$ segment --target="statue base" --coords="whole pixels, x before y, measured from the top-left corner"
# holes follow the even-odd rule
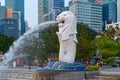
[[[86,70],[86,66],[83,64],[79,62],[75,62],[71,64],[72,63],[68,63],[57,61],[52,61],[49,63],[48,64],[46,67],[42,68],[42,70],[71,70],[84,71]]]

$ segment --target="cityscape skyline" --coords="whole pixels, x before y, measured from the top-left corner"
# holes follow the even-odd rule
[[[35,0],[33,1],[33,0],[25,0],[25,19],[26,21],[24,21],[27,22],[29,27],[34,27],[38,25],[38,18],[39,18],[39,15],[38,15],[38,8],[40,8],[38,7],[38,0]],[[0,0],[0,2],[2,2],[2,5],[4,5],[4,2],[5,0]],[[110,10],[109,10],[106,8],[107,10],[104,11],[110,11],[110,10],[115,10],[110,7]],[[65,1],[65,5],[66,5],[66,2],[70,1],[70,0],[64,0]],[[75,1],[82,1],[82,0],[75,0]],[[113,1],[114,2],[113,0],[108,0],[108,1],[106,0],[108,2],[108,1]],[[114,11],[112,12],[113,15],[113,12],[116,12]],[[69,5],[69,8],[70,8],[70,5]],[[110,20],[113,20],[110,18]],[[88,0],[89,2],[90,0]],[[63,9],[62,11],[64,11]],[[115,20],[114,22],[116,22]],[[102,3],[103,6],[103,3]],[[86,12],[83,12],[86,13]],[[119,12],[118,13],[119,14]],[[80,14],[82,16],[81,14]],[[40,0],[41,1],[41,0]],[[86,1],[87,1],[87,0]],[[29,2],[28,1],[29,1]],[[93,1],[92,1],[93,2]],[[119,5],[119,4],[118,4]],[[109,5],[108,5],[109,6]],[[116,5],[115,6],[116,6]],[[22,6],[21,6],[22,7]],[[68,10],[68,9],[67,9]],[[76,13],[75,13],[76,14]],[[117,14],[116,15],[117,15]],[[106,15],[105,15],[106,16]],[[111,16],[110,16],[111,17]],[[119,16],[118,16],[119,17]],[[78,18],[78,17],[77,18]],[[106,20],[105,21],[106,21]]]
[[[38,7],[37,3],[38,5],[38,0],[25,0],[25,20],[29,22],[28,23],[29,27],[34,27],[38,25]],[[2,6],[6,5],[5,4],[5,0],[0,0]],[[68,2],[71,0],[65,0],[65,6],[68,6]]]

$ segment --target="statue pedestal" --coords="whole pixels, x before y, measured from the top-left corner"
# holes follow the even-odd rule
[[[56,61],[52,61],[49,63],[48,64],[46,67],[42,68],[42,70],[71,70],[84,71],[86,70],[86,66],[79,62],[74,62],[73,64],[69,63],[62,62]]]

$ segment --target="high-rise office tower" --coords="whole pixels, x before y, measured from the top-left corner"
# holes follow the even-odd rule
[[[102,30],[103,23],[102,20],[102,8],[101,1],[99,0],[100,1],[96,0],[72,0],[69,4],[69,10],[73,12],[76,16],[77,20],[77,22],[82,22],[86,24],[90,27],[96,30]]]
[[[103,0],[102,8],[103,12],[102,11],[103,15],[102,13],[103,17],[103,21],[104,25],[103,26],[103,30],[105,30],[105,26],[106,24],[110,24],[114,22],[117,22],[117,0]]]
[[[19,37],[19,33],[18,24],[18,19],[15,19],[5,18],[1,20],[0,21],[1,25],[0,23],[0,34],[5,34],[3,35],[11,36],[17,38]]]
[[[1,1],[0,4],[0,20],[4,18],[5,18],[5,6],[1,6]]]
[[[20,22],[21,22],[21,31],[20,31],[21,32],[21,35],[25,33],[25,20],[24,20],[24,0],[5,0],[5,5],[7,8],[13,8],[13,10],[15,10],[13,11],[15,14],[18,14],[19,17],[21,17],[21,19],[20,19],[21,21]],[[15,13],[14,11],[16,11]],[[19,14],[20,11],[20,14]],[[17,13],[18,12],[18,13]]]
[[[64,7],[64,0],[49,0],[48,3],[48,13],[49,19],[50,21],[54,21],[55,20],[57,15],[61,12]]]
[[[45,21],[44,18],[47,13],[48,15],[48,0],[38,0],[38,23],[44,22]]]
[[[120,0],[117,0],[117,21],[120,22]]]
[[[103,10],[103,21],[106,21],[117,22],[117,1],[115,0],[103,0],[102,8]]]
[[[1,20],[0,21],[0,34],[3,34],[8,36],[12,36],[13,37],[18,38],[20,34],[19,29],[19,22],[20,24],[19,20],[20,21],[17,16],[18,16],[17,14],[16,18],[13,18],[13,8],[6,8],[5,11],[5,17]]]

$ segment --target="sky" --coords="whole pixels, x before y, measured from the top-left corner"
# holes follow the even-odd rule
[[[25,20],[29,21],[28,22],[29,27],[33,27],[37,25],[38,25],[38,12],[37,14],[38,10],[38,8],[37,10],[38,6],[37,3],[38,5],[38,0],[25,0]],[[65,0],[65,5],[67,6],[68,5],[68,1],[71,1],[69,0]],[[4,5],[5,0],[0,0],[1,4]]]
[[[37,3],[38,5],[37,1],[39,0],[25,0],[25,5],[26,3],[25,8],[25,20],[29,21],[28,22],[29,27],[36,27],[34,26],[38,25],[38,7]]]

